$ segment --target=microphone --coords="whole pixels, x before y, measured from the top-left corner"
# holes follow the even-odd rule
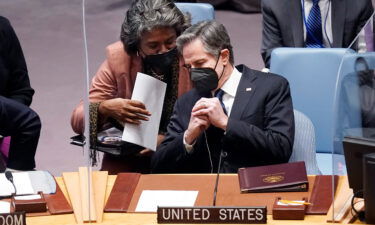
[[[13,176],[11,171],[5,171],[5,176],[9,182],[10,181],[12,183],[14,190],[14,191],[15,196],[17,192],[16,187],[13,180]]]
[[[216,201],[218,185],[220,172],[222,161],[223,158],[227,157],[227,152],[225,152],[222,150],[221,150],[219,158],[219,162],[218,167],[216,179],[214,190],[213,202],[213,206],[216,206]]]

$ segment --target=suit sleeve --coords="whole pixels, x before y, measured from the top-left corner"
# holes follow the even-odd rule
[[[272,1],[269,1],[263,0],[262,3],[263,28],[262,33],[262,40],[261,53],[265,66],[265,67],[269,68],[270,66],[270,62],[271,54],[273,49],[278,47],[282,47],[282,40],[281,33],[278,22],[270,6]]]
[[[1,31],[2,33],[1,35],[3,39],[4,58],[6,65],[9,70],[9,81],[7,85],[8,89],[6,97],[21,103],[28,106],[31,104],[33,93],[34,95],[34,90],[30,87],[30,83],[26,64],[22,49],[17,36],[14,30],[8,20],[4,18],[1,18],[1,23],[3,27]]]
[[[167,135],[163,142],[158,146],[157,151],[153,154],[151,162],[151,167],[152,173],[174,173],[178,172],[183,171],[184,165],[191,156],[186,151],[183,142],[183,135],[186,129],[189,122],[190,121],[186,118],[190,118],[190,112],[188,117],[183,115],[183,108],[181,103],[184,100],[180,99],[175,103],[174,111],[169,124],[167,128]]]
[[[282,78],[281,82],[269,81],[269,83],[273,83],[270,87],[270,91],[266,98],[264,108],[265,112],[265,116],[263,120],[264,126],[263,128],[258,127],[247,122],[233,119],[229,119],[225,139],[225,145],[236,145],[246,146],[246,148],[235,150],[244,151],[255,151],[254,153],[267,161],[278,162],[288,162],[291,154],[294,138],[294,118],[292,102],[290,94],[289,86],[286,80]]]

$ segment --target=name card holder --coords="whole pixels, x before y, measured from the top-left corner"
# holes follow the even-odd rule
[[[158,207],[157,212],[157,222],[162,224],[171,223],[175,223],[181,224],[185,223],[192,224],[190,223],[209,224],[267,224],[267,209],[265,205],[261,207]]]
[[[0,214],[0,224],[13,225],[26,225],[26,217],[25,212],[14,212],[12,213]]]
[[[26,199],[28,198],[22,199],[17,199],[23,197],[27,197],[27,195],[23,196],[12,196],[12,203],[11,203],[13,207],[15,212],[20,212],[25,211],[23,212],[29,213],[46,212],[47,210],[47,205],[44,196],[42,192],[38,192],[38,194],[40,197],[33,199]]]
[[[306,209],[307,198],[303,198],[301,202],[305,202],[300,204],[287,205],[289,204],[283,205],[278,204],[281,200],[280,196],[275,199],[272,212],[273,218],[273,220],[304,220]],[[295,202],[293,201],[288,201],[291,202]]]

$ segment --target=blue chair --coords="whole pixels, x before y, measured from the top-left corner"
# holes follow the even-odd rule
[[[215,19],[215,14],[213,6],[211,4],[203,3],[175,3],[178,8],[183,12],[187,12],[191,14],[192,21],[192,24],[198,23],[198,22],[206,20],[211,20]]]
[[[270,71],[285,77],[289,81],[294,108],[303,113],[312,121],[316,130],[316,148],[318,163],[319,167],[323,174],[333,174],[332,153],[335,153],[333,157],[335,162],[340,161],[344,162],[341,148],[335,144],[334,138],[335,134],[336,106],[336,100],[338,76],[340,65],[345,54],[350,54],[351,50],[334,48],[328,49],[289,48],[278,48],[272,51],[271,60]]]
[[[321,174],[317,164],[316,156],[315,133],[314,126],[309,118],[305,115],[297,110],[294,110],[295,126],[295,134],[294,138],[293,151],[291,156],[289,162],[305,161],[306,168],[307,174],[312,174],[317,175]]]

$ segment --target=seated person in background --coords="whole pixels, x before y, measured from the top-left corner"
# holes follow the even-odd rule
[[[34,92],[30,85],[27,68],[25,60],[20,43],[9,21],[5,18],[0,16],[0,135],[4,137],[9,135],[11,138],[8,157],[6,166],[8,170],[31,170],[35,168],[35,156],[41,129],[41,123],[38,116],[29,106],[31,103]]]
[[[175,5],[172,0],[134,0],[127,12],[121,28],[121,40],[110,45],[106,48],[107,58],[93,77],[89,95],[90,103],[90,125],[91,147],[95,148],[96,132],[101,130],[104,124],[111,120],[115,120],[122,124],[127,123],[138,124],[152,113],[147,110],[142,102],[130,100],[136,78],[137,72],[142,72],[167,83],[167,89],[164,102],[159,131],[158,144],[162,140],[177,97],[192,88],[187,69],[183,67],[183,61],[178,57],[176,46],[176,39],[190,24],[190,19],[188,15],[184,15]],[[101,169],[114,173],[126,171],[135,172],[149,172],[150,150],[143,150],[137,155],[119,157],[105,153]],[[82,101],[75,109],[72,115],[71,124],[74,131],[79,134],[83,133],[84,123]]]
[[[269,69],[271,53],[274,48],[281,47],[307,47],[318,48],[322,47],[345,48],[349,47],[351,43],[373,13],[373,8],[371,0],[276,0],[262,0],[263,30],[261,53],[266,67]]]
[[[344,76],[341,85],[340,92],[338,120],[339,121],[337,129],[337,133],[339,134],[340,145],[343,137],[347,135],[356,136],[361,135],[366,138],[375,138],[375,77],[374,70],[371,69],[364,57],[358,57],[355,62],[355,72]],[[358,128],[363,128],[358,132]],[[357,120],[361,117],[361,121]]]
[[[195,87],[176,101],[166,137],[152,157],[151,167],[153,173],[208,173],[218,170],[219,155],[225,155],[221,172],[237,173],[238,168],[288,162],[292,150],[294,135],[294,119],[292,101],[287,80],[278,75],[268,74],[253,70],[243,65],[234,67],[234,58],[229,36],[224,26],[214,21],[205,21],[188,28],[177,40],[177,45],[184,58],[186,65],[190,70],[190,75]]]

